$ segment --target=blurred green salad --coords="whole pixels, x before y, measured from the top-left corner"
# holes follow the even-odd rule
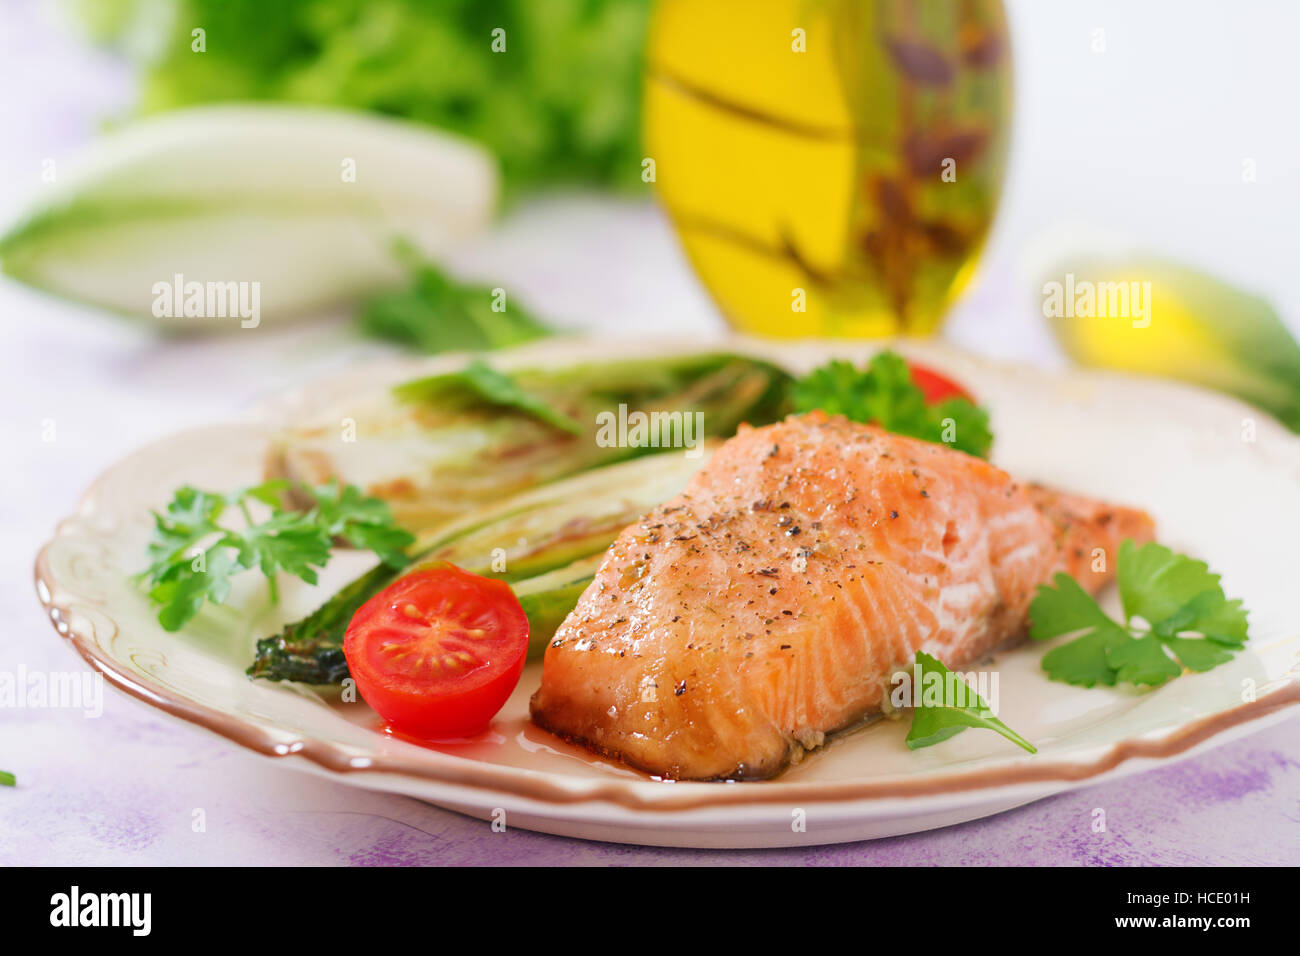
[[[456,132],[482,143],[498,156],[509,194],[544,184],[581,182],[617,188],[639,183],[641,155],[639,130],[641,55],[650,0],[437,0],[74,0],[74,8],[93,37],[122,51],[143,68],[140,111],[153,112],[214,101],[273,100],[351,107],[412,119]],[[192,51],[194,29],[203,29],[203,53]]]

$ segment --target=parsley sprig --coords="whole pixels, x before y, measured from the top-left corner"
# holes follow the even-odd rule
[[[893,432],[949,446],[979,457],[987,457],[993,440],[987,411],[961,396],[927,405],[924,393],[915,382],[906,360],[894,351],[883,351],[874,356],[863,370],[843,360],[832,361],[807,374],[793,386],[791,397],[797,413],[820,409],[829,414],[840,414],[854,421],[874,423]]]
[[[1118,550],[1117,579],[1125,620],[1115,622],[1069,575],[1057,574],[1052,586],[1041,585],[1030,607],[1031,636],[1039,641],[1077,632],[1077,637],[1045,654],[1042,664],[1051,679],[1087,687],[1123,683],[1158,686],[1188,670],[1204,672],[1231,659],[1247,639],[1247,613],[1240,601],[1226,598],[1218,577],[1205,563],[1177,553],[1155,542],[1140,546],[1126,539]]]
[[[179,630],[198,613],[206,601],[219,605],[228,597],[233,575],[256,568],[266,576],[273,603],[279,599],[276,577],[282,570],[315,585],[318,571],[328,562],[336,538],[354,547],[373,551],[384,563],[401,568],[407,560],[404,550],[415,538],[395,524],[386,502],[365,496],[355,486],[332,483],[319,487],[278,479],[225,494],[201,490],[187,485],[177,490],[164,512],[154,512],[155,528],[147,550],[151,563],[137,578],[148,584],[150,600],[159,607],[158,620],[167,631]],[[271,512],[263,521],[256,520],[252,511],[259,506]],[[225,519],[232,511],[239,515],[238,526]],[[290,496],[307,508],[290,508]]]
[[[359,320],[360,330],[367,335],[392,341],[424,353],[440,353],[450,351],[482,351],[518,345],[551,335],[552,330],[513,300],[506,308],[494,307],[496,297],[492,288],[455,279],[421,257],[413,245],[405,240],[397,242],[395,253],[411,270],[413,277],[409,287],[385,292],[368,302],[362,309]]]
[[[515,377],[492,368],[476,357],[459,370],[401,384],[393,390],[399,399],[434,404],[446,407],[483,405],[522,412],[571,434],[582,434],[584,430],[582,423],[554,406],[546,399],[521,386]]]
[[[969,727],[992,730],[1030,753],[1037,753],[1036,748],[995,716],[983,698],[958,675],[951,671],[938,659],[921,651],[916,651],[914,669],[916,677],[912,686],[913,708],[911,726],[905,742],[909,749],[928,747],[946,740]]]

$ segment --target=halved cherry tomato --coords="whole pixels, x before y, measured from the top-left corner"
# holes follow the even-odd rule
[[[952,398],[964,398],[974,403],[973,396],[964,388],[945,376],[923,365],[908,361],[914,383],[922,390],[927,404],[934,404]]]
[[[363,605],[352,618],[345,636],[344,651],[350,672],[363,699],[387,721],[391,729],[413,736],[432,738],[465,737],[483,730],[504,704],[520,680],[528,647],[528,622],[521,605],[506,583],[469,573],[449,564],[440,563],[410,572]]]

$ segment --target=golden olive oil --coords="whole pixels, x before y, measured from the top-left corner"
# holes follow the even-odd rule
[[[742,331],[775,336],[866,336],[934,332],[951,302],[968,283],[995,211],[1005,160],[1010,113],[1010,48],[1001,0],[658,0],[651,20],[646,88],[646,137],[658,193],[669,211],[690,259],[730,323]]]

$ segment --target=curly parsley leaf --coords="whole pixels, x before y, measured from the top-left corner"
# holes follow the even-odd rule
[[[856,421],[875,421],[886,427],[891,423],[924,425],[928,418],[924,396],[920,388],[915,385],[906,362],[897,353],[881,352],[871,359],[866,369],[860,370],[848,361],[834,360],[811,372],[795,384],[793,397],[797,410],[801,412],[819,408],[829,414],[840,414]]]
[[[217,524],[227,503],[226,497],[200,491],[190,486],[184,486],[177,490],[164,513],[154,513],[155,525],[154,536],[147,549],[152,562],[150,572],[158,576],[163,575],[170,566],[199,542],[218,530]]]
[[[963,398],[949,398],[930,407],[930,418],[938,423],[939,441],[977,457],[987,458],[992,447],[993,435],[987,410]]]
[[[513,301],[499,297],[492,288],[461,282],[447,275],[428,262],[419,260],[413,248],[408,243],[400,243],[396,253],[409,264],[414,276],[409,287],[380,294],[363,307],[358,322],[360,330],[368,335],[389,340],[421,352],[432,354],[450,351],[483,351],[516,345],[551,335],[551,329]]]
[[[1113,621],[1070,576],[1058,573],[1052,585],[1041,585],[1030,607],[1031,637],[1042,640],[1075,633],[1079,636],[1047,652],[1041,663],[1051,679],[1087,687],[1123,683],[1157,687],[1186,670],[1206,671],[1231,659],[1247,638],[1247,615],[1239,600],[1229,600],[1221,589],[1219,576],[1210,572],[1207,565],[1153,542],[1140,546],[1126,539],[1118,550],[1117,577],[1125,621]]]
[[[406,561],[404,550],[415,540],[409,533],[393,524],[391,512],[387,504],[380,499],[364,496],[358,488],[352,485],[340,486],[333,481],[324,487],[303,489],[316,502],[313,512],[329,537],[342,539],[355,548],[373,551],[384,563],[394,567],[402,567]]]
[[[239,568],[258,568],[266,577],[271,578],[281,571],[290,573],[313,585],[317,582],[316,570],[328,562],[331,551],[331,537],[316,515],[291,512],[279,512],[265,522],[248,527],[240,537],[229,536],[225,541],[237,548]]]
[[[200,551],[189,561],[177,560],[162,574],[153,574],[154,584],[148,592],[150,600],[159,606],[158,620],[165,630],[176,631],[196,615],[207,600],[217,605],[224,601],[230,590],[230,576],[245,568],[240,566],[236,555],[224,546],[224,537],[218,544]]]
[[[969,727],[992,730],[1031,753],[1036,753],[1036,748],[995,716],[984,700],[957,674],[951,671],[936,658],[919,650],[915,655],[912,723],[905,742],[909,749],[917,749],[933,745],[948,739]]]
[[[893,351],[883,351],[874,356],[863,370],[846,361],[834,360],[814,370],[796,382],[791,391],[791,399],[797,413],[820,409],[831,415],[840,414],[854,421],[874,423],[896,433],[950,446],[976,456],[987,457],[992,444],[988,412],[964,398],[953,397],[934,404],[928,404],[905,359]]]
[[[179,630],[208,603],[222,604],[230,593],[232,576],[257,569],[267,578],[273,601],[277,599],[276,576],[283,571],[315,585],[318,572],[329,560],[335,538],[375,552],[385,563],[400,567],[406,560],[403,549],[415,541],[412,535],[395,525],[385,502],[365,496],[353,486],[328,485],[321,488],[275,480],[224,495],[185,486],[177,490],[164,512],[155,512],[154,535],[147,548],[151,563],[138,577],[148,585],[148,597],[159,608],[158,621],[168,631]],[[289,491],[313,504],[306,510],[292,510],[285,502]],[[254,503],[270,510],[270,516],[259,522],[252,517]],[[235,509],[243,520],[234,528],[221,519]]]

